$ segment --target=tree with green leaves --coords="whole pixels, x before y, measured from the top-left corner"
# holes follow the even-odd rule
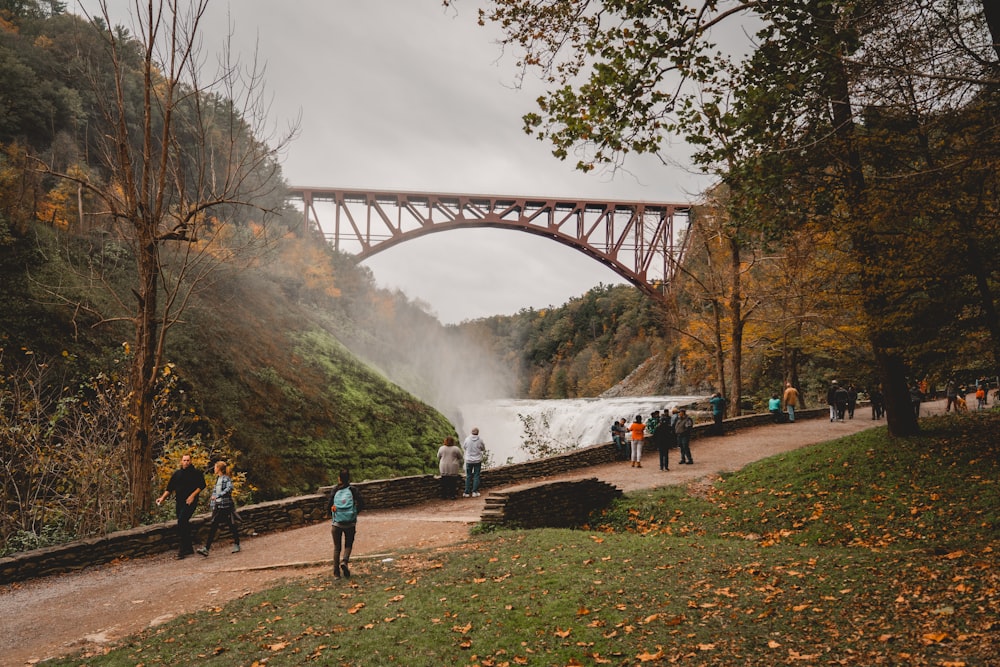
[[[875,158],[894,144],[872,141],[865,118],[870,110],[897,110],[928,131],[927,119],[954,114],[997,86],[997,57],[989,28],[997,27],[984,1],[777,0],[765,2],[633,2],[626,0],[494,0],[479,18],[502,27],[504,47],[518,50],[520,72],[539,70],[550,90],[538,100],[539,112],[525,115],[525,130],[553,144],[556,158],[583,153],[576,166],[586,171],[599,164],[621,165],[627,153],[661,153],[668,135],[679,133],[698,148],[694,161],[738,193],[730,217],[780,234],[788,216],[768,216],[768,211],[792,212],[838,230],[857,270],[856,283],[868,336],[885,391],[890,430],[899,436],[918,430],[908,395],[915,328],[900,325],[912,319],[908,266],[924,257],[904,254],[905,246],[897,241],[911,221],[878,213],[899,209],[906,199],[889,202],[883,184],[890,179],[909,179],[933,169],[927,163],[895,164],[891,173],[878,172]]]

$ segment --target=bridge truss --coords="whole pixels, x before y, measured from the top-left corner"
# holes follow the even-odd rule
[[[651,296],[662,297],[682,258],[691,206],[687,204],[570,199],[331,188],[291,187],[287,199],[302,206],[304,228],[309,233],[321,236],[337,250],[355,255],[359,262],[377,253],[414,238],[451,229],[483,227],[517,230],[548,238],[580,251],[607,266]]]

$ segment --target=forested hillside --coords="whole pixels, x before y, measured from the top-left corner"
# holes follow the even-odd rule
[[[436,447],[455,430],[442,413],[399,383],[435,399],[441,392],[419,365],[435,359],[406,340],[442,337],[442,325],[400,295],[376,290],[370,274],[301,227],[301,213],[286,210],[276,150],[257,138],[252,108],[197,88],[197,77],[171,78],[127,31],[65,14],[60,3],[0,2],[0,467],[0,534],[6,551],[165,518],[169,508],[152,508],[152,498],[183,453],[191,452],[200,468],[221,457],[234,463],[240,503],[303,493],[335,481],[338,468],[350,467],[355,480],[434,472]],[[348,345],[403,379],[397,384],[347,349]],[[197,29],[174,34],[173,46],[197,43]]]

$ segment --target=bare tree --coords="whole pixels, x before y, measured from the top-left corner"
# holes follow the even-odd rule
[[[133,5],[131,31],[113,26],[108,0],[100,0],[95,14],[88,17],[103,39],[104,52],[95,55],[89,74],[100,109],[102,124],[91,143],[103,170],[99,173],[51,173],[76,182],[99,203],[97,213],[109,219],[116,239],[127,245],[134,263],[134,280],[125,293],[112,290],[118,313],[100,312],[99,322],[125,320],[135,329],[131,347],[126,448],[131,520],[136,523],[151,509],[154,449],[151,436],[157,371],[164,363],[168,329],[178,322],[194,291],[203,286],[220,266],[252,262],[269,238],[268,226],[282,202],[279,155],[294,135],[294,126],[281,136],[270,136],[270,145],[257,137],[268,136],[261,70],[255,61],[248,68],[230,58],[231,48],[226,44],[216,72],[208,82],[201,80],[205,65],[201,54],[202,26],[209,0],[151,0]]]

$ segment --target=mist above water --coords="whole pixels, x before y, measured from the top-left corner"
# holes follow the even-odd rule
[[[530,449],[524,446],[526,435],[523,418],[528,417],[545,430],[544,436],[559,450],[568,450],[611,441],[610,428],[612,421],[624,418],[629,425],[638,413],[644,421],[655,410],[662,412],[681,406],[688,406],[708,397],[702,396],[649,396],[643,397],[586,398],[553,400],[501,399],[464,403],[458,406],[458,431],[463,439],[473,427],[477,427],[487,447],[491,466],[522,462],[533,458]]]

